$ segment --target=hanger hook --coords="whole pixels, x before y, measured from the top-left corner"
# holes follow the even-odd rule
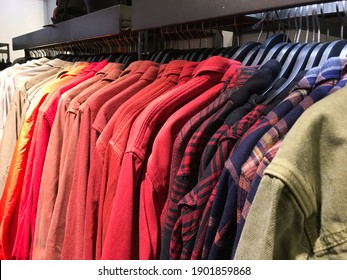
[[[271,12],[272,22],[272,26],[271,24],[272,28],[273,35],[274,34],[276,33],[276,29],[275,25],[276,27],[275,20],[276,20],[275,17],[276,13],[275,15],[275,11],[273,11]]]
[[[314,5],[310,5],[312,17],[312,42],[315,43],[316,41],[316,27],[315,16]]]
[[[163,41],[163,45],[164,49],[167,49],[167,43],[165,35],[163,31],[163,27],[161,27],[160,30],[160,35],[164,42]]]
[[[345,3],[346,4],[345,0],[343,0],[341,4],[342,4],[343,16],[344,16],[342,20],[342,39],[344,39],[344,20],[346,17],[346,7]]]
[[[289,8],[288,11],[287,17],[288,21],[288,25],[287,29],[285,33],[287,39],[289,39],[291,34],[291,15],[292,9]]]
[[[308,7],[310,6],[306,6],[305,8],[306,14],[305,13],[306,21],[306,32],[305,43],[308,43],[308,38],[310,34],[310,21],[308,15]]]
[[[183,25],[180,25],[180,31],[182,35],[183,39],[183,40],[188,42],[188,49],[192,49],[190,47],[190,41],[188,37],[187,36],[187,35],[183,29]]]
[[[326,37],[325,41],[328,42],[330,38],[330,33],[329,24],[328,26],[327,22],[325,18],[324,9],[324,5],[322,2],[320,5],[320,13],[322,17],[322,21],[326,27]]]
[[[342,16],[341,16],[339,7],[339,3],[341,2],[337,1],[336,2],[336,10],[340,24],[340,38],[342,41],[343,37],[344,29]]]
[[[260,21],[259,22],[260,28],[261,26],[260,31],[258,35],[257,42],[259,42],[261,37],[263,33],[264,27],[264,22],[266,17],[264,12],[263,14],[262,12],[262,17]]]
[[[297,39],[298,31],[297,14],[298,7],[297,9],[297,6],[294,10],[294,23],[295,33],[293,38],[293,42],[296,43]]]
[[[204,25],[204,23],[202,20],[202,31],[204,35],[205,42],[205,46],[203,47],[207,47],[207,43],[208,39],[207,41],[208,35]]]
[[[191,39],[193,39],[194,38],[191,33],[189,29],[189,25],[187,23],[186,28],[186,30],[189,36],[188,37],[188,42],[189,50],[191,47]]]
[[[278,28],[277,33],[280,33],[282,31],[284,33],[285,33],[285,29],[282,22],[281,18],[279,14],[279,12],[280,11],[276,10],[274,12],[278,21]]]
[[[224,41],[224,36],[222,30],[221,30],[219,25],[217,20],[216,24],[216,28],[218,33],[220,34],[222,45],[223,47]]]
[[[302,28],[302,15],[303,7],[300,7],[299,12],[299,29],[296,43],[298,43],[300,40]]]
[[[314,4],[313,9],[314,13],[313,17],[314,16],[316,22],[317,30],[317,42],[320,43],[321,41],[321,32],[319,19],[317,7],[317,4]]]
[[[233,31],[234,29],[233,36],[233,46],[234,44],[235,42],[237,47],[238,46],[240,45],[240,36],[239,31],[237,25],[237,21],[236,16],[234,16],[233,20],[234,25],[233,28],[234,26]]]

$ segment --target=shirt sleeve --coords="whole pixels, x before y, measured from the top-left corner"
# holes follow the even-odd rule
[[[309,244],[306,239],[304,226],[305,218],[304,214],[293,195],[283,182],[277,178],[265,175],[262,180],[246,221],[234,259],[245,260],[255,259],[259,260],[282,259],[308,259]]]

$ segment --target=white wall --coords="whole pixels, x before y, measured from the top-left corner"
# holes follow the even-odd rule
[[[53,14],[53,10],[55,9],[56,5],[56,0],[46,0],[47,2],[47,20],[49,21],[46,21],[50,24],[52,23],[51,18]]]
[[[16,58],[24,56],[24,51],[12,51],[12,38],[18,36],[37,30],[42,28],[42,26],[49,23],[50,16],[47,15],[48,11],[47,6],[47,0],[0,0],[0,43],[11,43],[11,61],[13,62]]]

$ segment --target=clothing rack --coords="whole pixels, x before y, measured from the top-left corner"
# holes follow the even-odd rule
[[[9,84],[3,87],[15,93],[7,95],[29,107],[10,102],[11,118],[6,119],[6,131],[16,127],[18,114],[24,121],[17,135],[7,134],[1,151],[5,164],[1,164],[0,173],[6,173],[0,213],[6,213],[0,224],[0,258],[24,259],[157,259],[188,259],[229,259],[234,257],[234,250],[240,229],[238,213],[243,213],[251,189],[254,173],[271,150],[284,139],[294,122],[309,106],[330,93],[331,88],[337,90],[346,86],[347,40],[336,40],[331,43],[316,41],[301,43],[300,31],[305,27],[300,23],[295,36],[298,40],[288,41],[289,35],[280,33],[281,20],[288,19],[276,9],[289,9],[297,5],[316,4],[323,1],[262,1],[262,5],[248,1],[207,1],[204,7],[197,1],[138,1],[134,2],[131,28],[123,23],[121,14],[116,18],[110,8],[15,38],[14,46],[24,48],[27,55],[54,57],[29,61],[27,66],[33,66],[23,78],[24,91],[20,91]],[[168,44],[142,61],[136,61],[125,69],[123,61],[114,61],[106,52],[128,45],[131,52],[137,46],[138,56],[132,52],[135,61],[151,47],[176,40],[189,41],[200,37],[208,39],[227,29],[241,35],[243,30],[263,33],[268,27],[275,32],[262,45],[259,41],[223,48],[191,47],[178,56],[174,45]],[[346,16],[344,0],[344,8],[331,6],[331,14],[336,16],[341,37]],[[253,160],[253,150],[265,147],[256,163],[252,164],[249,177],[243,166]],[[319,18],[314,11],[299,14],[299,22],[311,17],[312,23]],[[316,249],[313,239],[307,248],[308,254]],[[318,188],[312,199],[329,197],[329,193],[319,196]],[[241,186],[235,175],[246,180]],[[114,26],[107,20],[110,16],[118,25]],[[295,84],[295,94],[286,100]],[[102,128],[95,129],[94,124],[99,122],[98,114]],[[317,130],[311,136],[319,134],[320,126],[314,125]],[[283,30],[290,30],[293,24],[289,23]],[[296,252],[292,258],[300,257],[302,252]],[[172,16],[181,11],[183,15],[177,18]],[[89,54],[88,60],[84,55],[77,60],[79,54]],[[308,158],[315,153],[308,148]],[[301,173],[299,165],[293,174]],[[303,227],[301,233],[311,233]],[[254,12],[271,11],[259,15]],[[298,222],[294,218],[292,230]],[[294,197],[293,202],[305,197]],[[249,129],[258,128],[249,135]],[[316,166],[316,155],[312,160]],[[159,12],[170,18],[155,13]]]
[[[258,1],[246,0],[230,1],[226,0],[208,1],[202,5],[199,0],[186,1],[182,0],[137,0],[130,6],[118,5],[54,25],[50,25],[39,30],[13,38],[13,50],[25,49],[25,57],[30,57],[30,50],[49,48],[59,45],[60,48],[71,49],[71,43],[82,42],[88,40],[99,40],[112,36],[128,37],[129,30],[139,34],[135,39],[138,44],[138,55],[140,60],[141,54],[151,50],[151,45],[158,49],[158,42],[163,39],[163,28],[170,33],[170,28],[176,33],[186,29],[191,36],[190,30],[199,31],[205,31],[205,33],[199,33],[202,37],[206,36],[206,31],[213,29],[218,31],[225,30],[246,33],[258,32],[261,15],[257,13],[286,9],[307,5],[324,3],[324,19],[333,18],[329,23],[329,33],[339,38],[341,26],[345,24],[346,8],[345,1],[339,1],[345,7],[336,8],[336,1],[326,1],[308,0],[304,1],[292,0],[274,1],[276,0]],[[282,20],[288,17],[286,10],[282,10],[277,16],[277,20]],[[302,28],[311,28],[306,25],[304,20]],[[307,16],[312,15],[312,11],[307,11]],[[132,32],[130,36],[134,40]],[[292,14],[292,18],[297,16]]]

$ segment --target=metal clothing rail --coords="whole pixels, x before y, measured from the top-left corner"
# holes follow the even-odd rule
[[[256,1],[252,0],[215,0],[211,1],[191,0],[138,0],[133,2],[133,11],[132,26],[133,30],[146,30],[166,26],[184,24],[191,22],[241,15],[246,15],[260,12],[283,9],[292,7],[312,4],[332,2],[333,1],[301,0],[260,0]]]

